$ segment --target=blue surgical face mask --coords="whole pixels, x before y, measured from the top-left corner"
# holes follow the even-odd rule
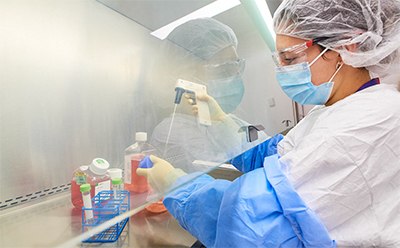
[[[233,112],[237,108],[241,101],[243,97],[244,93],[244,87],[243,82],[239,74],[235,76],[223,79],[213,80],[209,80],[207,84],[207,90],[208,94],[214,98],[218,103],[224,112],[229,113]]]
[[[321,53],[309,64],[305,62],[293,65],[278,67],[276,67],[276,76],[279,83],[284,92],[293,100],[303,105],[321,105],[325,104],[328,100],[330,96],[331,92],[333,88],[333,84],[332,80],[336,75],[341,68],[342,64],[338,67],[333,75],[329,81],[318,86],[314,85],[311,81],[311,72],[310,67],[328,50],[327,48]]]

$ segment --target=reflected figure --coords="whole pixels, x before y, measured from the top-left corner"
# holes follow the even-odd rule
[[[187,172],[203,171],[211,168],[209,167],[191,163],[195,160],[211,161],[221,163],[238,154],[249,146],[254,146],[255,142],[247,144],[245,133],[240,130],[240,127],[250,125],[233,114],[244,96],[244,86],[242,78],[245,66],[245,61],[239,57],[236,50],[238,43],[236,36],[231,28],[224,24],[211,18],[202,18],[189,21],[175,28],[167,38],[171,42],[184,50],[183,54],[171,54],[179,68],[170,68],[170,80],[175,83],[177,79],[182,79],[207,86],[207,96],[196,96],[198,100],[204,100],[208,101],[211,117],[211,125],[203,125],[198,123],[196,115],[197,106],[192,104],[194,99],[183,98],[177,108],[176,113],[169,116],[156,126],[153,132],[150,143],[158,149],[165,159]],[[259,140],[265,140],[268,136],[259,131]],[[172,96],[166,105],[172,106],[174,100]],[[175,84],[171,84],[168,91],[174,92]],[[215,118],[219,114],[228,118]]]
[[[148,177],[150,184],[159,190],[173,188],[165,197],[163,203],[180,224],[207,247],[330,247],[400,247],[400,125],[400,94],[395,87],[400,78],[400,2],[396,0],[377,1],[307,0],[284,0],[274,14],[274,25],[276,36],[275,68],[277,80],[284,92],[294,101],[304,104],[317,104],[306,117],[283,137],[276,136],[233,159],[232,164],[246,173],[234,181],[216,180],[207,175],[202,175],[193,180],[193,174],[185,175],[165,160],[152,156],[150,165],[140,166],[137,173]]]

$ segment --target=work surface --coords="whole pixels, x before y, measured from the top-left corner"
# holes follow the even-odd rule
[[[26,206],[17,207],[2,211],[0,214],[0,247],[56,247],[81,234],[81,211],[73,208],[70,202],[70,192],[60,194]],[[154,247],[189,247],[197,240],[179,226],[179,225],[173,217],[167,212],[159,214],[152,214],[144,210],[131,217],[127,225],[121,235],[118,241],[111,243],[82,243],[75,246],[78,247]],[[135,196],[131,196],[131,206],[135,206]]]
[[[82,234],[81,223],[81,209],[75,209],[70,201],[70,192],[65,192],[44,199],[40,201],[28,203],[20,206],[7,209],[0,212],[0,247],[65,247],[64,243]],[[128,223],[118,240],[113,243],[80,243],[71,247],[164,247],[190,247],[195,243],[196,239],[183,229],[179,225],[175,219],[167,212],[159,214],[152,214],[144,209],[130,218]],[[224,168],[218,168],[208,173],[214,177],[229,180],[233,180],[243,173],[236,170]],[[131,209],[136,208],[140,209],[139,203],[145,200],[146,194],[131,194]]]

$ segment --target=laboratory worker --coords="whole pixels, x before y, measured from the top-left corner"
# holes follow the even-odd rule
[[[196,177],[182,171],[160,158],[152,157],[147,159],[150,165],[138,169],[138,173],[148,176],[152,184],[160,190],[175,189],[165,197],[164,204],[184,228],[194,235],[207,247],[400,247],[400,94],[397,88],[400,78],[400,2],[396,0],[284,0],[274,15],[277,51],[274,55],[276,63],[276,77],[284,92],[292,99],[301,104],[318,105],[281,140],[276,136],[231,160],[238,169],[248,172],[233,182],[212,179],[206,175]],[[178,187],[180,181],[189,177],[193,177],[191,183]]]
[[[167,59],[173,56],[174,63],[168,73],[171,85],[160,94],[175,93],[175,86],[178,79],[182,79],[206,86],[207,92],[226,116],[223,121],[218,118],[212,118],[209,126],[198,122],[198,115],[193,113],[193,108],[197,108],[197,105],[191,105],[192,98],[198,97],[198,91],[194,97],[186,94],[179,100],[174,113],[170,112],[169,116],[161,121],[154,129],[151,136],[150,142],[163,156],[166,160],[188,173],[198,171],[205,171],[210,169],[209,165],[198,163],[192,161],[204,161],[223,162],[242,151],[251,147],[257,142],[262,142],[270,138],[263,131],[257,132],[257,139],[248,142],[245,130],[238,132],[242,127],[251,125],[234,114],[244,96],[245,86],[242,77],[245,66],[245,60],[239,57],[237,52],[238,42],[236,35],[230,27],[212,18],[199,18],[185,22],[174,29],[167,37],[168,42],[164,48]],[[170,96],[164,105],[173,107],[175,96]],[[176,47],[183,48],[183,52],[176,51]]]

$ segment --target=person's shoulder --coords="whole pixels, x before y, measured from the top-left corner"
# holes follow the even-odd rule
[[[356,93],[349,97],[349,101],[356,101],[360,104],[367,104],[371,107],[381,108],[391,106],[391,109],[396,110],[400,110],[400,93],[394,85],[381,84],[368,88]]]
[[[160,131],[162,131],[169,130],[172,120],[173,122],[173,128],[175,129],[180,128],[184,128],[188,127],[189,128],[193,128],[193,126],[197,126],[196,121],[196,120],[193,116],[182,114],[176,113],[174,117],[170,116],[162,120],[155,128],[155,130]]]
[[[400,92],[397,91],[395,87],[391,87],[386,85],[377,85],[356,93],[338,102],[331,106],[326,108],[319,118],[315,127],[325,129],[328,131],[337,132],[342,131],[346,133],[358,130],[365,130],[365,128],[376,127],[380,126],[384,127],[400,121]]]
[[[359,110],[360,114],[370,118],[375,119],[379,117],[383,119],[400,119],[400,92],[392,85],[388,85],[383,84],[368,88],[358,93],[360,94],[355,94],[353,107],[355,110]]]
[[[177,113],[173,119],[171,116],[164,119],[154,128],[152,135],[152,140],[154,141],[158,140],[159,141],[165,141],[171,128],[171,133],[170,134],[172,139],[169,141],[173,142],[175,138],[184,135],[192,134],[197,130],[197,126],[196,122],[194,118],[190,116]],[[172,127],[171,126],[171,122],[173,122]]]
[[[341,114],[347,115],[348,118],[360,118],[363,116],[369,116],[372,118],[379,116],[384,116],[388,114],[392,115],[395,114],[400,118],[400,93],[394,86],[388,85],[377,85],[372,87],[371,87],[355,93],[347,97],[331,106],[330,112],[343,113]],[[350,117],[349,113],[353,114]]]

